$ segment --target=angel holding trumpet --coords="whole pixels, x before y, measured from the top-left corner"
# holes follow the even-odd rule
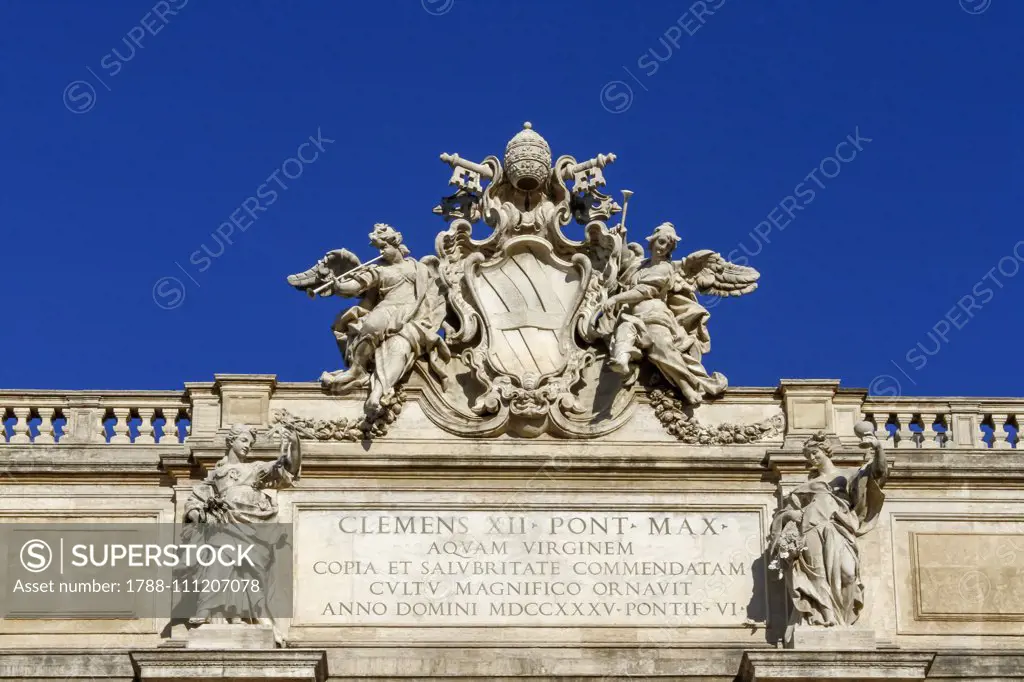
[[[309,270],[288,277],[289,284],[314,296],[362,297],[359,303],[343,311],[334,322],[333,331],[348,369],[322,373],[321,384],[335,393],[366,386],[369,390],[364,410],[369,418],[375,417],[392,399],[396,385],[409,371],[418,357],[429,354],[432,365],[444,359],[446,348],[438,332],[445,314],[445,301],[437,284],[436,259],[416,260],[410,257],[401,233],[388,225],[379,222],[369,236],[370,244],[380,250],[380,256],[362,265],[357,257],[344,248],[329,252]]]
[[[669,382],[677,386],[688,403],[698,406],[705,398],[721,396],[727,386],[727,377],[717,372],[709,374],[702,364],[702,356],[711,349],[707,325],[710,314],[697,300],[697,293],[720,296],[737,296],[754,291],[759,274],[755,269],[727,262],[718,252],[707,250],[697,251],[676,262],[670,258],[680,238],[671,222],[658,225],[647,239],[651,257],[644,259],[640,245],[630,244],[623,253],[623,266],[618,277],[618,292],[604,300],[597,326],[610,340],[611,353],[610,367],[617,372],[635,377],[634,363],[646,356]]]

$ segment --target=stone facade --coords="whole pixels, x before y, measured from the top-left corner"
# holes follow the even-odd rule
[[[101,601],[97,611],[69,605],[60,619],[27,596],[0,616],[0,679],[465,680],[1024,680],[1024,464],[1018,432],[1024,399],[876,398],[832,380],[785,380],[770,388],[729,387],[725,376],[704,366],[712,345],[703,298],[753,294],[761,274],[707,249],[676,255],[680,234],[666,221],[635,243],[625,227],[630,190],[619,204],[602,191],[615,154],[553,158],[551,146],[527,123],[498,157],[475,162],[442,153],[456,191],[433,210],[446,224],[431,255],[413,258],[399,230],[379,222],[368,236],[380,255],[364,263],[341,247],[286,280],[311,297],[359,299],[340,312],[331,330],[345,364],[314,383],[279,382],[274,375],[222,375],[169,392],[0,391],[0,516],[12,534],[23,524],[135,523],[138,534],[174,524],[191,538],[244,538],[257,556],[290,569],[225,602],[200,593],[188,611],[172,611],[170,595]],[[53,570],[35,535],[9,542],[0,582],[9,591],[12,573]],[[204,564],[193,573],[213,582],[225,573]],[[572,220],[584,229],[579,242],[562,232]]]
[[[302,482],[275,494],[282,518],[295,525],[296,608],[281,649],[189,649],[168,619],[3,620],[0,679],[370,679],[447,677],[465,679],[922,679],[989,680],[1024,679],[1024,471],[1015,440],[1002,429],[1024,411],[1024,399],[876,398],[827,380],[784,380],[777,388],[737,388],[679,416],[706,434],[736,433],[736,426],[779,421],[747,443],[680,437],[655,390],[636,391],[627,409],[632,417],[612,433],[590,440],[505,435],[473,440],[452,434],[436,421],[418,371],[403,385],[403,406],[384,436],[355,442],[325,425],[362,416],[365,393],[332,396],[315,383],[283,383],[268,375],[221,375],[178,392],[0,392],[0,407],[8,417],[0,501],[5,521],[181,521],[192,489],[223,454],[230,425],[240,421],[265,429],[286,413],[320,425],[303,436]],[[639,581],[656,586],[689,583],[677,597],[608,594],[608,584],[630,582],[610,574],[575,576],[585,589],[579,598],[456,596],[450,581],[442,598],[421,603],[504,603],[506,611],[419,616],[396,608],[417,599],[379,595],[371,575],[318,573],[315,562],[380,557],[405,542],[413,562],[440,559],[410,535],[324,539],[324,519],[348,518],[348,530],[398,514],[464,519],[469,527],[455,553],[493,561],[470,543],[489,541],[482,520],[498,516],[557,525],[556,542],[606,538],[631,544],[635,561],[679,560],[690,577],[647,577]],[[875,424],[888,464],[885,505],[872,532],[862,536],[859,552],[865,597],[861,616],[853,628],[789,630],[785,590],[767,566],[769,527],[782,497],[808,478],[801,448],[809,433],[826,433],[837,465],[858,466],[865,460],[853,426],[864,418]],[[613,549],[603,555],[543,556],[569,577],[577,560],[597,565],[616,562]],[[667,539],[614,527],[616,520],[688,527]],[[590,612],[517,613],[510,604],[575,602]],[[339,601],[382,602],[389,613],[340,614]],[[703,603],[699,611],[656,612],[654,604]],[[274,461],[278,449],[258,443],[252,454],[257,461]],[[740,566],[735,575],[716,575],[700,562]],[[516,528],[509,524],[491,534],[511,547]],[[177,421],[178,435],[162,428],[169,415]],[[559,580],[542,576],[540,590]],[[430,577],[391,582],[430,583]]]

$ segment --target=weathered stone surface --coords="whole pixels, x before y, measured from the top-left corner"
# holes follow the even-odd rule
[[[193,649],[221,649],[225,650],[242,649],[275,649],[275,637],[273,627],[266,625],[228,624],[207,624],[195,628],[189,628],[185,634],[186,648]]]
[[[917,577],[916,614],[919,619],[997,620],[1024,622],[1024,533],[987,534],[981,533],[913,533],[910,539],[915,572]]]
[[[874,650],[877,646],[874,629],[868,627],[838,626],[822,627],[798,626],[793,629],[791,645],[793,649],[816,651],[833,651]]]
[[[289,650],[227,650],[165,649],[156,651],[133,651],[130,656],[136,670],[138,682],[170,682],[178,680],[198,680],[225,679],[238,681],[263,680],[304,680],[308,682],[322,682],[327,679],[326,657],[323,651]]]
[[[136,678],[132,663],[126,651],[112,650],[98,647],[94,650],[74,650],[56,651],[32,649],[24,650],[0,650],[0,679],[33,680],[40,682],[61,682],[65,680],[115,680],[130,681]]]
[[[740,679],[746,682],[764,682],[782,680],[789,682],[818,682],[824,680],[833,680],[847,682],[866,682],[870,680],[925,680],[929,666],[934,658],[933,653],[901,652],[847,652],[775,651],[771,652],[747,652],[744,656]]]
[[[920,635],[958,635],[968,637],[972,644],[988,636],[1019,634],[1024,626],[1024,594],[1022,584],[1024,573],[1024,516],[1018,508],[978,495],[970,502],[949,502],[940,510],[926,504],[900,509],[893,517],[893,558],[895,566],[896,616],[900,633]]]

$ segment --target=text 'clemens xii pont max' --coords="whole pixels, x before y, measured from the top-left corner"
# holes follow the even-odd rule
[[[341,624],[562,625],[586,626],[623,624],[738,625],[746,618],[755,578],[752,564],[760,554],[760,516],[751,512],[584,512],[533,511],[522,513],[479,511],[436,511],[301,511],[297,517],[298,542],[296,617],[302,624]]]

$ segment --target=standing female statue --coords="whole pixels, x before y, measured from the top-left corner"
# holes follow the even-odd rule
[[[195,617],[188,623],[194,627],[209,623],[261,623],[275,626],[268,605],[274,594],[273,558],[276,547],[271,533],[259,533],[258,524],[274,521],[278,511],[277,502],[266,490],[289,488],[299,478],[301,465],[301,448],[296,434],[282,428],[274,432],[282,437],[280,456],[274,462],[254,462],[247,458],[256,439],[255,431],[249,426],[233,425],[226,438],[227,454],[217,462],[204,481],[195,487],[185,503],[186,540],[197,544],[201,542],[217,546],[254,545],[248,555],[254,570],[246,566],[228,567],[215,562],[208,566],[194,565],[192,573],[182,577],[188,589],[183,592],[196,594]],[[204,591],[209,581],[248,579],[257,583],[252,589],[237,592],[212,590]],[[280,640],[280,633],[274,628],[275,638]]]
[[[769,548],[770,568],[778,570],[784,579],[794,610],[794,620],[809,625],[833,626],[854,625],[864,604],[864,587],[862,583],[857,539],[871,529],[880,512],[884,499],[882,491],[888,472],[882,446],[871,433],[871,425],[863,421],[855,430],[862,439],[862,447],[871,449],[873,455],[859,468],[838,469],[832,462],[832,448],[826,436],[819,432],[806,441],[803,452],[811,472],[809,479],[788,494],[772,522]]]
[[[658,226],[648,238],[650,257],[643,260],[641,247],[633,243],[624,255],[632,257],[632,262],[626,262],[618,279],[618,291],[604,302],[597,330],[605,333],[612,327],[610,366],[624,375],[632,372],[630,364],[640,360],[645,354],[667,380],[676,386],[690,405],[699,405],[705,397],[717,397],[723,393],[727,385],[726,377],[718,372],[709,375],[702,363],[702,356],[710,350],[710,339],[707,328],[709,313],[697,300],[696,292],[719,296],[738,296],[755,290],[759,273],[751,268],[730,263],[715,252],[707,250],[698,251],[679,261],[672,261],[671,256],[680,238],[672,224],[667,222]]]
[[[288,488],[299,478],[301,463],[301,450],[297,436],[293,432],[281,429],[276,432],[283,435],[280,456],[273,462],[252,462],[247,458],[257,437],[251,426],[233,425],[226,437],[227,454],[219,460],[203,482],[195,487],[186,502],[184,519],[186,523],[248,524],[271,521],[278,512],[276,502],[265,490]]]

